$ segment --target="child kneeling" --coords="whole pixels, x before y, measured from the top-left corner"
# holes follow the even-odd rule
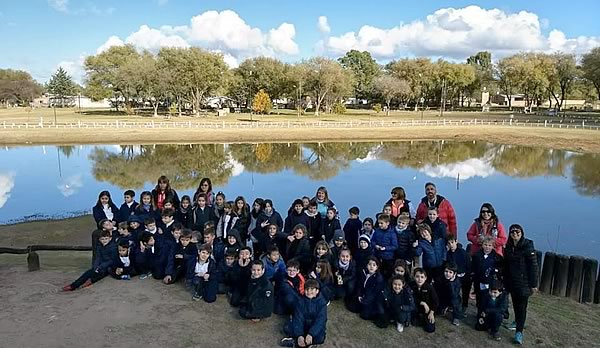
[[[389,282],[389,286],[384,289],[382,298],[383,302],[384,314],[383,316],[375,320],[375,324],[381,328],[385,328],[389,325],[390,321],[395,321],[397,332],[403,332],[405,327],[409,326],[411,320],[412,312],[416,310],[413,294],[404,277],[399,275],[393,275]]]
[[[265,267],[262,261],[258,260],[252,261],[251,272],[251,278],[248,284],[245,298],[242,301],[242,305],[240,306],[239,313],[242,318],[249,319],[256,322],[264,318],[270,317],[273,311],[274,301],[274,292],[272,283],[267,278],[265,274]]]
[[[327,310],[327,302],[320,293],[320,287],[318,281],[314,279],[308,279],[305,284],[304,289],[304,294],[299,300],[296,305],[291,321],[284,326],[284,331],[288,337],[283,338],[280,343],[281,346],[290,347],[306,347],[323,344],[325,342],[326,334]]]
[[[215,302],[218,288],[217,267],[215,261],[209,257],[212,252],[212,247],[208,244],[203,244],[198,250],[197,258],[190,258],[187,268],[187,277],[188,286],[192,287],[193,291],[193,300],[197,301],[201,299],[208,303]]]
[[[498,331],[503,319],[504,314],[507,309],[508,302],[506,292],[503,291],[503,287],[500,281],[494,281],[490,287],[489,292],[482,293],[481,304],[479,310],[478,329],[483,330],[487,329],[490,333],[490,337],[498,341],[501,340],[501,336],[499,335]]]

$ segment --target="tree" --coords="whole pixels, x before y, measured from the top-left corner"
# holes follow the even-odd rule
[[[42,86],[34,80],[29,73],[20,70],[0,69],[0,103],[6,106],[10,103],[24,104],[31,101],[36,97],[42,94],[43,90]]]
[[[516,67],[518,63],[518,59],[516,56],[512,56],[501,59],[496,66],[494,73],[495,73],[497,79],[501,89],[506,95],[508,99],[508,105],[510,110],[512,110],[512,98],[513,94],[518,86],[519,79],[518,72]]]
[[[536,105],[541,104],[542,99],[547,93],[549,85],[548,77],[548,73],[552,68],[552,64],[547,55],[539,53],[522,53],[514,56],[514,60],[516,73],[519,77],[517,85],[521,93],[523,93],[527,108],[531,108],[535,101]]]
[[[376,91],[377,90],[384,100],[387,106],[387,110],[386,115],[390,116],[389,115],[390,109],[390,105],[391,101],[395,98],[407,97],[410,95],[411,91],[409,84],[405,80],[389,75],[383,75],[376,78],[374,82],[374,87]]]
[[[291,87],[292,83],[289,76],[289,72],[290,66],[274,58],[264,57],[257,57],[248,59],[242,62],[238,68],[234,69],[234,75],[239,77],[245,90],[249,93],[255,93],[261,89],[274,99],[279,99],[286,95],[290,94],[293,88]]]
[[[204,98],[218,89],[225,81],[227,66],[223,58],[222,54],[209,52],[195,47],[182,50],[185,59],[183,62],[183,70],[184,74],[183,81],[192,103],[194,115],[199,115],[201,104]]]
[[[252,103],[252,111],[256,113],[262,114],[266,114],[269,113],[272,108],[272,104],[270,96],[262,89],[258,91],[258,92],[255,96]]]
[[[483,89],[490,91],[493,80],[493,66],[491,53],[487,51],[481,51],[476,54],[467,58],[467,64],[471,66],[475,69],[475,80],[465,88],[465,94],[475,99]],[[462,99],[461,101],[461,107],[462,105]],[[469,101],[469,107],[470,105],[470,99]]]
[[[548,75],[549,85],[549,91],[555,101],[555,110],[560,111],[566,95],[570,92],[574,81],[577,77],[578,73],[575,56],[571,54],[567,54],[558,52],[551,55],[552,65],[554,68],[550,70]]]
[[[600,47],[596,47],[589,52],[583,55],[581,63],[581,67],[584,78],[591,82],[595,88],[597,93],[598,99],[600,99]]]
[[[76,84],[72,80],[71,76],[61,67],[59,67],[55,74],[52,75],[46,86],[46,90],[53,95],[55,100],[59,98],[61,107],[65,107],[64,106],[65,97],[74,95],[77,88]],[[52,103],[55,107],[56,102]]]
[[[334,97],[328,100],[341,98],[351,93],[352,79],[351,75],[345,70],[341,66],[338,62],[324,57],[314,57],[302,63],[307,74],[307,88],[311,93],[316,105],[315,110],[315,116],[319,116],[322,104],[326,97]]]
[[[417,109],[419,100],[422,96],[427,101],[434,98],[435,93],[434,82],[434,66],[429,58],[417,58],[413,59],[407,58],[396,61],[392,61],[386,65],[386,70],[393,76],[407,81],[411,89],[410,98],[415,102],[415,110]]]
[[[354,77],[354,96],[358,99],[368,99],[372,96],[374,79],[380,74],[380,67],[368,51],[364,51],[350,50],[342,57],[338,59],[338,62],[346,69],[350,70]]]

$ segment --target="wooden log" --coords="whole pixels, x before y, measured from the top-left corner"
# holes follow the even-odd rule
[[[33,271],[38,271],[40,268],[40,264],[39,255],[34,251],[30,251],[32,252],[29,252],[27,257],[28,269],[30,272]]]
[[[598,270],[598,261],[594,259],[585,259],[583,266],[583,285],[581,301],[583,303],[593,303],[594,292],[596,285],[596,277]]]
[[[550,294],[552,290],[553,277],[554,273],[554,267],[556,258],[556,254],[553,252],[546,252],[543,262],[543,266],[541,276],[539,288],[542,293]]]
[[[566,296],[574,300],[579,302],[581,298],[581,293],[583,277],[583,266],[584,258],[580,256],[571,256],[569,262],[569,267]]]
[[[555,261],[554,274],[553,279],[552,294],[555,296],[566,297],[567,286],[569,267],[569,257],[565,255],[557,255]]]

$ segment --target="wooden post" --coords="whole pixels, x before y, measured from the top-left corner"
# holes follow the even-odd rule
[[[39,256],[36,251],[30,251],[28,254],[27,258],[28,266],[28,271],[37,271],[40,269],[40,265]]]

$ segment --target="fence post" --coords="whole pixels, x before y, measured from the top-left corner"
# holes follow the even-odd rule
[[[594,259],[585,259],[583,265],[583,285],[581,301],[583,303],[592,303],[593,301],[594,291],[596,283],[596,277],[598,270],[598,261]]]
[[[580,302],[582,285],[583,277],[583,266],[584,258],[579,256],[571,256],[570,258],[569,267],[567,287],[567,291],[566,296],[576,301]]]
[[[544,258],[540,282],[540,291],[547,294],[551,294],[553,280],[554,270],[556,255],[554,252],[546,252]]]
[[[40,269],[40,265],[39,256],[36,251],[30,251],[28,254],[27,258],[28,266],[28,271],[37,271]]]
[[[558,254],[556,258],[554,270],[554,277],[552,295],[556,296],[565,297],[567,290],[567,285],[569,269],[569,257],[565,255]]]

